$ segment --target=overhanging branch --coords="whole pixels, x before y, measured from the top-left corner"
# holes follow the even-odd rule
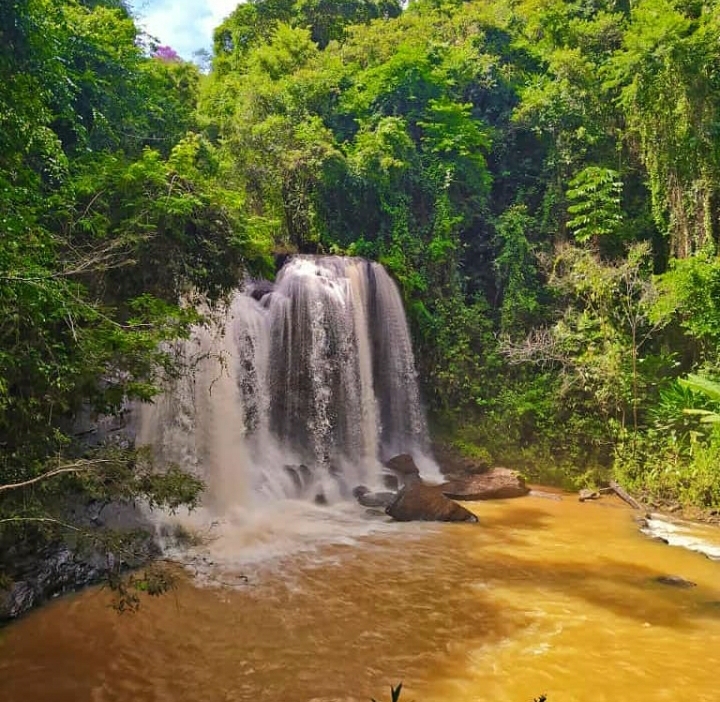
[[[46,472],[40,475],[28,480],[16,483],[4,484],[0,484],[0,492],[27,487],[52,477],[63,474],[80,472],[93,469],[103,464],[112,464],[118,462],[111,459],[92,459],[94,460],[79,461],[72,464],[68,464]],[[8,520],[0,520],[1,522]]]

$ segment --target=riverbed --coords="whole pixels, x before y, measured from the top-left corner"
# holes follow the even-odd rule
[[[405,702],[528,702],[545,693],[549,702],[717,701],[720,664],[720,564],[694,552],[654,541],[640,533],[631,510],[611,497],[587,504],[565,494],[561,500],[530,497],[513,500],[466,504],[481,519],[479,524],[393,524],[355,539],[291,553],[247,570],[247,582],[235,572],[201,579],[184,574],[175,591],[158,598],[143,597],[139,613],[120,615],[110,607],[111,595],[100,587],[59,599],[0,632],[0,700],[11,702],[311,702],[389,700],[389,685],[403,681]],[[698,584],[686,590],[656,582],[662,575],[676,575]]]

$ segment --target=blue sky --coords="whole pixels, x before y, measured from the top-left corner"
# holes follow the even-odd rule
[[[138,23],[147,33],[157,38],[161,44],[171,46],[185,59],[190,60],[194,51],[204,48],[210,50],[212,46],[212,32],[237,6],[239,0],[130,0],[130,5],[137,17]]]

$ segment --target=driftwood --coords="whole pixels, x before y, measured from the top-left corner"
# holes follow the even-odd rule
[[[641,504],[622,488],[619,484],[614,481],[610,481],[609,486],[615,494],[632,507],[637,510],[642,510],[643,508]]]

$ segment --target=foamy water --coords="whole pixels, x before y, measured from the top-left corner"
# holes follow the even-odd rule
[[[720,543],[718,543],[718,527],[679,520],[671,520],[660,515],[651,515],[642,531],[652,537],[663,539],[671,546],[680,547],[700,553],[713,560],[720,560]]]
[[[219,518],[211,511],[201,508],[197,512],[157,516],[159,539],[167,556],[186,566],[201,582],[213,580],[220,572],[249,575],[280,567],[288,560],[302,557],[305,562],[321,563],[326,556],[328,545],[357,546],[371,535],[402,534],[403,538],[428,532],[435,525],[423,524],[404,526],[393,521],[378,510],[369,510],[351,501],[343,501],[330,505],[316,505],[306,500],[287,499],[263,504],[254,509],[240,506]],[[176,536],[179,527],[180,539]]]

